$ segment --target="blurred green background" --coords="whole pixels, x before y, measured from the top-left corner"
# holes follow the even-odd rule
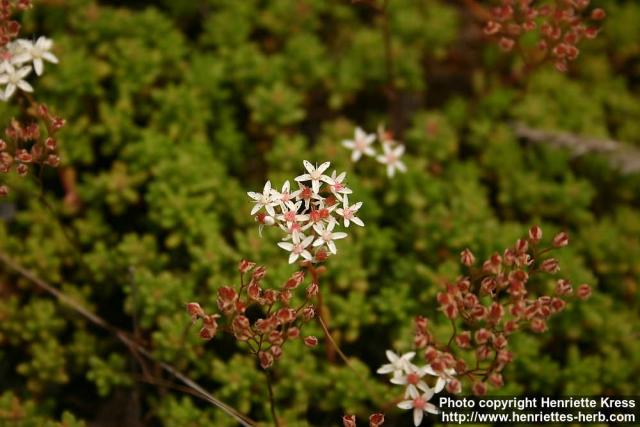
[[[357,413],[361,420],[379,409],[369,394],[372,389],[392,401],[403,392],[373,372],[385,360],[384,349],[411,350],[414,315],[426,315],[446,333],[449,324],[436,309],[435,296],[445,282],[461,274],[457,254],[467,246],[481,259],[513,243],[533,223],[541,224],[547,238],[563,228],[570,232],[571,245],[559,253],[563,274],[577,284],[587,282],[595,288],[591,300],[571,303],[543,335],[520,334],[509,343],[517,358],[507,369],[502,394],[637,394],[640,371],[640,296],[640,174],[620,172],[599,154],[574,156],[568,151],[519,139],[510,124],[521,121],[534,128],[618,140],[640,149],[640,4],[636,1],[593,1],[608,13],[600,38],[583,43],[581,55],[565,76],[546,64],[523,76],[523,61],[482,38],[481,27],[461,1],[390,0],[389,11],[396,97],[390,102],[380,14],[369,7],[339,0],[57,1],[41,1],[22,17],[24,37],[43,35],[53,38],[60,65],[48,64],[44,77],[33,82],[38,98],[68,120],[60,136],[63,169],[46,171],[44,195],[54,212],[40,203],[38,187],[28,179],[8,176],[12,194],[0,202],[0,249],[119,327],[136,332],[158,359],[174,364],[221,399],[268,426],[270,418],[265,382],[252,358],[225,336],[203,344],[189,324],[183,303],[196,300],[213,312],[217,288],[237,281],[236,263],[244,257],[269,266],[266,282],[278,286],[294,271],[276,244],[280,232],[268,229],[260,240],[246,192],[260,189],[267,178],[278,186],[302,172],[302,160],[332,161],[337,170],[346,170],[354,201],[365,202],[360,215],[367,227],[352,230],[328,265],[322,284],[333,332],[359,372],[371,378],[366,389],[357,374],[339,363],[328,363],[322,345],[312,351],[299,343],[289,344],[275,370],[278,410],[289,426],[338,426],[343,413]],[[180,391],[143,383],[140,366],[123,345],[0,265],[0,426],[236,426],[226,414]],[[387,180],[384,168],[372,160],[352,164],[340,141],[351,137],[356,124],[372,132],[384,121],[406,145],[408,172]],[[386,425],[408,424],[407,414],[390,408]],[[18,113],[17,105],[0,105],[1,124]],[[313,323],[305,333],[323,334]]]

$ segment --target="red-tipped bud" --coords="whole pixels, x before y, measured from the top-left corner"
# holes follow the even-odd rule
[[[471,337],[470,332],[468,331],[464,331],[456,336],[455,339],[456,343],[460,348],[464,348],[465,349],[470,347]]]
[[[563,247],[568,245],[569,241],[569,237],[567,233],[565,232],[560,232],[554,236],[552,243],[554,247],[558,248]]]
[[[593,10],[591,14],[591,19],[596,20],[603,20],[606,16],[606,12],[601,8],[597,8]]]
[[[247,260],[241,260],[238,266],[238,270],[243,274],[249,271],[254,268],[256,264]]]
[[[503,378],[501,374],[496,372],[495,372],[490,375],[489,374],[488,380],[490,384],[496,388],[501,388],[504,384]]]
[[[190,303],[188,303],[186,307],[189,314],[194,320],[201,317],[205,316],[205,314],[203,310],[199,304],[194,302]]]
[[[460,381],[456,379],[452,379],[447,383],[446,388],[449,393],[453,394],[457,394],[461,393],[462,389],[462,387]]]
[[[380,413],[373,413],[369,418],[369,426],[372,427],[377,427],[381,426],[384,422],[384,414]]]
[[[498,22],[492,21],[488,21],[485,26],[484,29],[484,33],[487,35],[492,35],[496,34],[500,31],[502,27],[501,26]]]
[[[313,297],[317,295],[319,291],[319,287],[318,284],[314,283],[312,283],[307,289],[307,297],[309,298]]]
[[[515,44],[515,40],[506,37],[502,37],[499,41],[499,46],[503,51],[508,52],[512,50]]]
[[[487,391],[487,387],[485,383],[481,382],[477,382],[473,384],[472,389],[473,394],[477,396],[483,396],[485,395]]]
[[[269,352],[264,351],[260,351],[258,354],[260,365],[263,369],[267,369],[273,365],[274,359],[273,355]]]
[[[313,347],[317,346],[318,342],[318,339],[314,336],[308,336],[304,338],[304,344],[309,347]]]
[[[343,422],[343,427],[357,427],[356,422],[356,416],[354,415],[344,415],[342,420]]]
[[[590,286],[586,284],[581,284],[578,288],[576,293],[579,298],[584,300],[590,297],[592,292]]]
[[[547,327],[546,322],[540,318],[536,318],[538,317],[532,319],[530,324],[531,328],[532,331],[538,333],[542,333],[546,331]]]
[[[540,242],[542,238],[542,230],[539,226],[535,225],[529,229],[529,239],[531,243],[536,244]]]
[[[475,342],[478,344],[483,344],[487,343],[490,338],[492,337],[492,333],[486,329],[484,328],[480,328],[482,329],[477,330],[474,335]]]
[[[558,272],[559,270],[559,263],[556,259],[552,258],[551,258],[544,260],[540,267],[541,270],[545,272],[551,273],[553,274]]]
[[[309,321],[315,317],[315,311],[313,307],[311,306],[306,306],[302,311],[302,317],[304,321]]]
[[[468,249],[464,249],[460,254],[461,263],[467,267],[472,266],[475,262],[475,257],[472,252]]]
[[[288,339],[297,339],[300,335],[300,330],[296,327],[290,327],[287,332]]]

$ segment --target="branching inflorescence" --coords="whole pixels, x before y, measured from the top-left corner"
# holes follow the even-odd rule
[[[39,37],[35,42],[25,39],[16,39],[20,29],[19,23],[10,18],[15,11],[22,11],[32,6],[29,0],[19,0],[14,2],[4,1],[0,3],[0,76],[0,85],[5,85],[0,92],[0,100],[7,101],[19,90],[24,93],[29,106],[24,109],[24,114],[28,117],[22,120],[13,119],[5,129],[5,139],[0,139],[0,173],[8,173],[14,169],[18,175],[24,176],[29,173],[30,165],[39,165],[41,171],[46,166],[57,167],[60,161],[57,151],[56,133],[64,126],[65,120],[52,114],[45,104],[36,103],[28,94],[33,92],[33,87],[26,80],[33,70],[38,77],[43,74],[45,61],[57,64],[58,60],[50,51],[53,44],[51,40],[45,37]],[[0,185],[0,197],[9,194],[9,188],[5,185]]]
[[[364,226],[363,221],[357,216],[363,202],[350,203],[349,196],[353,192],[345,184],[346,172],[338,173],[334,170],[331,176],[325,174],[331,163],[326,162],[317,167],[305,160],[304,165],[307,172],[295,178],[299,189],[291,191],[289,180],[285,182],[281,191],[273,189],[270,180],[265,183],[262,193],[250,192],[248,194],[255,204],[251,212],[259,223],[261,229],[265,226],[277,226],[286,234],[278,246],[289,252],[289,264],[301,259],[314,263],[325,261],[330,255],[338,253],[335,241],[346,238],[348,233],[334,230],[341,226],[346,229],[353,223],[359,226]]]
[[[587,12],[590,0],[557,0],[553,2],[534,5],[532,0],[502,0],[502,4],[492,9],[492,19],[486,22],[484,29],[485,34],[496,38],[501,49],[505,51],[510,51],[517,47],[525,54],[519,41],[523,34],[531,32],[537,32],[539,39],[536,52],[526,55],[524,59],[528,60],[535,56],[539,62],[545,59],[552,60],[557,70],[567,72],[569,62],[574,60],[578,57],[580,50],[578,46],[582,40],[596,38],[599,32],[598,22],[605,18],[606,14],[603,9],[597,8]]]
[[[401,408],[414,410],[414,423],[417,427],[422,421],[424,412],[437,413],[438,409],[429,401],[433,395],[445,389],[450,393],[461,393],[465,381],[470,384],[472,393],[480,396],[486,394],[488,387],[500,388],[503,384],[502,370],[513,360],[514,354],[508,349],[509,337],[519,330],[528,329],[536,333],[547,331],[547,319],[566,308],[566,299],[575,291],[567,279],[557,279],[553,292],[535,292],[530,284],[532,277],[544,274],[556,274],[559,270],[559,262],[548,254],[554,250],[565,246],[569,243],[568,235],[564,232],[557,234],[549,247],[541,247],[542,231],[540,227],[534,226],[529,230],[528,237],[517,240],[514,246],[506,249],[503,254],[495,253],[478,268],[475,267],[475,256],[466,248],[461,254],[461,263],[469,268],[469,275],[458,278],[456,282],[446,285],[446,290],[438,294],[437,299],[441,312],[451,321],[452,331],[447,343],[439,342],[430,331],[428,319],[421,316],[415,318],[416,329],[414,347],[423,353],[426,364],[419,367],[412,363],[415,352],[397,355],[391,351],[386,351],[390,362],[377,371],[381,374],[392,374],[391,382],[405,387],[404,400],[397,405]],[[591,291],[589,285],[581,284],[574,293],[581,299],[589,297]]]
[[[239,263],[240,281],[239,286],[225,286],[219,289],[217,299],[219,314],[207,314],[198,303],[192,302],[187,305],[187,310],[194,320],[202,319],[202,326],[200,330],[200,337],[205,340],[210,340],[215,336],[219,328],[218,319],[222,319],[222,329],[232,334],[238,341],[246,344],[263,369],[268,369],[282,356],[284,343],[302,337],[301,329],[304,324],[314,318],[315,314],[314,308],[310,301],[318,292],[318,284],[312,283],[306,288],[304,301],[296,307],[292,307],[292,298],[294,293],[304,281],[305,275],[303,271],[297,271],[281,286],[276,289],[263,288],[262,281],[266,273],[266,268],[245,260]],[[259,307],[263,315],[252,322],[245,314],[247,309],[252,306]],[[319,341],[313,336],[307,336],[302,338],[306,346],[315,347]]]

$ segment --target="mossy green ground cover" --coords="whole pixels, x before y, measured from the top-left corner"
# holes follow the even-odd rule
[[[77,298],[119,328],[135,331],[158,359],[173,364],[230,405],[258,420],[270,420],[266,385],[252,357],[224,336],[203,344],[189,325],[183,304],[193,300],[214,309],[217,288],[237,282],[237,262],[244,257],[268,266],[267,281],[279,286],[294,271],[278,246],[279,231],[267,229],[260,239],[246,192],[258,190],[267,178],[278,185],[300,173],[303,159],[325,161],[348,173],[348,183],[364,204],[359,215],[367,225],[340,242],[339,255],[330,259],[322,282],[332,330],[358,372],[328,360],[322,345],[312,351],[299,343],[290,344],[274,372],[279,413],[290,425],[337,425],[345,411],[363,416],[380,409],[372,403],[372,392],[395,400],[399,392],[374,373],[388,347],[407,352],[411,347],[414,315],[426,315],[447,334],[448,321],[436,309],[435,294],[461,273],[457,254],[467,246],[481,259],[511,244],[537,222],[549,237],[561,229],[570,232],[571,246],[559,253],[563,274],[575,283],[591,283],[594,291],[590,300],[572,303],[542,335],[520,334],[509,343],[517,358],[504,373],[506,384],[499,394],[637,394],[640,371],[640,295],[640,173],[621,174],[600,155],[573,156],[567,151],[518,139],[511,125],[518,121],[540,129],[618,140],[640,148],[640,4],[634,1],[597,1],[608,13],[600,38],[587,43],[567,75],[546,64],[521,77],[522,61],[487,42],[461,2],[426,0],[390,0],[389,9],[396,100],[390,101],[380,16],[368,7],[337,0],[99,2],[74,0],[65,2],[43,1],[22,16],[23,35],[44,34],[53,39],[59,61],[36,83],[37,96],[68,120],[60,136],[63,171],[76,173],[75,203],[56,170],[47,170],[43,194],[50,209],[39,199],[40,189],[31,180],[9,175],[12,193],[1,202],[0,249],[61,290]],[[0,426],[10,417],[12,426],[137,425],[180,426],[233,426],[235,422],[221,411],[178,391],[145,383],[138,361],[118,342],[2,266],[0,278]],[[352,164],[340,141],[351,137],[356,124],[373,131],[381,121],[393,126],[407,147],[407,173],[388,180],[383,167],[372,160]],[[1,105],[2,124],[18,113],[17,104]],[[393,410],[386,415],[390,425],[400,425],[406,414]],[[306,333],[323,334],[314,323]],[[361,375],[372,378],[363,388]]]

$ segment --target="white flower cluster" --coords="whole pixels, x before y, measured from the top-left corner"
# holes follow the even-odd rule
[[[286,180],[281,191],[272,188],[271,182],[267,181],[261,193],[251,192],[247,193],[255,204],[250,214],[256,216],[261,228],[266,225],[276,225],[287,234],[277,245],[290,253],[289,263],[293,263],[300,258],[313,262],[323,261],[328,256],[337,252],[335,241],[347,237],[347,232],[334,231],[339,222],[347,229],[351,223],[364,227],[363,221],[356,216],[363,202],[350,204],[348,195],[353,192],[345,184],[346,172],[338,174],[334,170],[330,177],[324,173],[331,166],[329,161],[316,166],[305,160],[304,165],[307,172],[295,178],[299,189],[291,191],[290,182]]]
[[[416,352],[410,352],[399,356],[390,350],[386,350],[386,355],[390,362],[380,367],[376,372],[380,374],[393,374],[389,382],[406,387],[404,396],[405,400],[398,403],[398,407],[405,409],[412,409],[415,427],[421,424],[425,412],[434,414],[438,414],[439,410],[434,404],[430,403],[431,398],[436,394],[443,390],[447,383],[454,379],[453,376],[456,372],[452,369],[447,369],[444,373],[439,373],[433,370],[429,364],[419,368],[411,362]],[[425,375],[429,375],[438,378],[432,388],[424,380]]]
[[[395,174],[396,170],[406,173],[406,167],[401,158],[405,151],[405,146],[395,141],[389,132],[385,130],[383,125],[379,125],[377,134],[367,134],[361,127],[356,127],[353,140],[343,140],[342,145],[352,151],[351,158],[352,162],[357,162],[363,155],[373,157],[379,162],[386,165],[387,174],[391,179]],[[383,153],[378,155],[372,144],[378,139],[382,146]]]
[[[17,39],[8,43],[0,54],[3,59],[0,65],[0,85],[5,85],[4,90],[0,90],[0,100],[6,101],[19,89],[25,92],[33,92],[33,87],[25,80],[30,74],[33,69],[38,77],[44,72],[44,60],[53,63],[58,63],[57,57],[50,52],[53,44],[52,40],[42,36],[35,42],[25,39]]]

